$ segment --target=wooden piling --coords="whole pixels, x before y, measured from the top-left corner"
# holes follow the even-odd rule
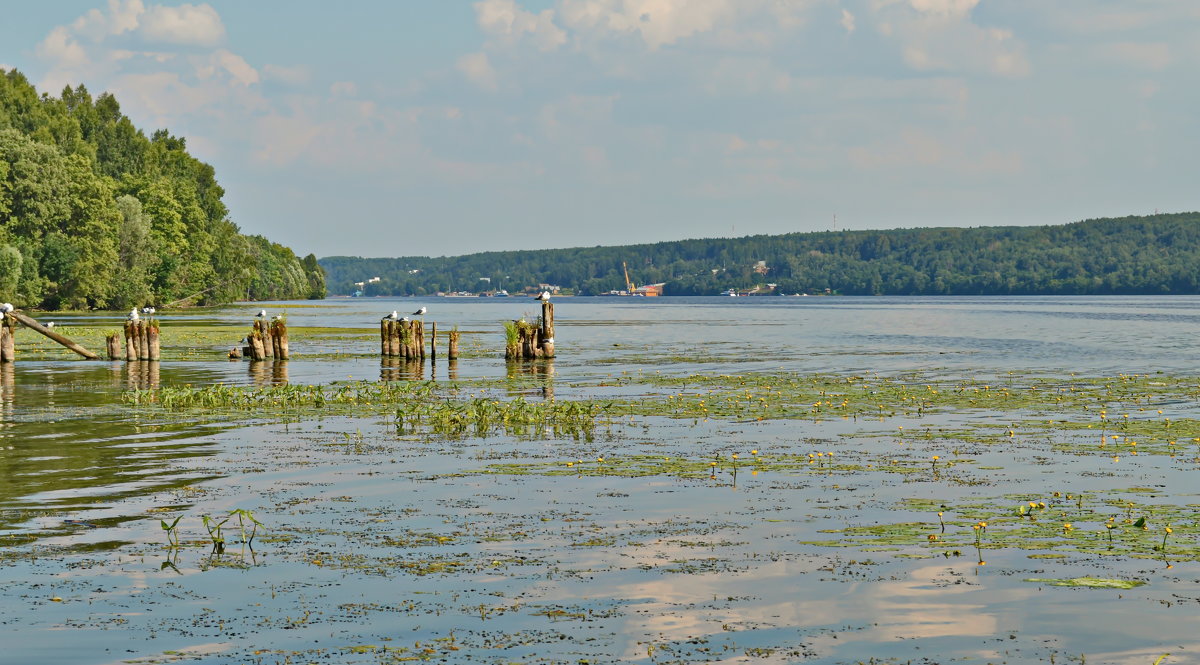
[[[392,321],[389,330],[390,330],[389,337],[390,355],[397,357],[403,357],[405,353],[405,348],[404,344],[406,337],[406,331],[407,322],[401,321]]]
[[[457,360],[459,356],[459,338],[460,334],[457,328],[452,328],[448,334],[448,341],[447,358],[450,360]]]
[[[0,363],[10,363],[15,361],[15,319],[6,315],[0,314]]]
[[[506,325],[506,341],[505,358],[511,360],[545,358],[553,358],[555,354],[554,349],[554,323],[553,304],[543,301],[543,312],[537,323],[533,324],[521,319]]]
[[[542,357],[554,358],[554,319],[553,304],[547,300],[542,302],[542,318],[540,348]]]
[[[161,356],[160,335],[160,329],[157,321],[152,320],[147,322],[148,359],[156,362],[160,361]]]
[[[119,333],[108,334],[106,338],[106,349],[109,360],[119,360],[121,357],[121,346]]]
[[[429,341],[429,356],[432,362],[436,360],[436,341],[437,331],[436,322],[431,322],[431,329]]]
[[[264,357],[271,357],[275,354],[271,342],[269,326],[268,321],[260,320],[255,322],[261,334],[261,338],[263,342],[263,351]]]
[[[385,318],[380,323],[380,344],[381,342],[380,352],[381,356],[387,357],[391,355],[390,348],[390,334],[389,330],[391,321]]]
[[[41,334],[66,347],[76,353],[92,360],[98,360],[99,356],[74,342],[68,338],[49,329],[39,323],[35,320],[18,311],[7,312],[6,318],[10,317],[14,319],[19,323]]]
[[[139,324],[140,359],[150,361],[150,344],[149,333],[150,325],[148,320],[142,319]]]
[[[125,347],[126,361],[132,361],[137,360],[137,353],[134,341],[133,322],[128,320],[124,323]]]
[[[289,346],[286,322],[281,319],[276,321],[272,325],[272,330],[275,341],[275,355],[280,360],[288,360],[290,355],[290,350]]]
[[[262,333],[256,325],[255,329],[251,332],[247,339],[248,339],[250,350],[250,359],[253,361],[261,361],[265,359],[264,339]]]

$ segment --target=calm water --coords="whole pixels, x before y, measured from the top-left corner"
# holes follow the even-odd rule
[[[982,569],[973,561],[909,560],[878,553],[807,546],[824,530],[883,519],[904,499],[1049,491],[1082,470],[1075,465],[1017,466],[1001,451],[979,451],[978,464],[1007,466],[1003,488],[952,488],[895,477],[817,478],[765,474],[726,488],[668,478],[558,478],[456,474],[497,461],[740,450],[825,447],[847,457],[893,443],[871,434],[905,424],[794,421],[683,423],[656,418],[617,427],[596,442],[519,441],[504,437],[448,443],[397,437],[378,419],[317,418],[297,423],[187,424],[117,408],[122,390],[166,385],[320,383],[397,377],[376,355],[379,316],[429,306],[427,321],[462,329],[468,354],[452,371],[445,361],[421,368],[420,379],[506,378],[501,322],[540,311],[529,298],[501,299],[345,299],[288,308],[289,325],[362,332],[293,346],[294,361],[275,366],[224,361],[259,305],[163,315],[164,344],[171,344],[171,327],[195,323],[228,324],[229,343],[195,351],[195,360],[146,365],[74,360],[23,360],[0,369],[0,585],[0,662],[86,663],[145,662],[389,662],[415,655],[459,662],[853,662],[875,658],[907,662],[1067,662],[1085,652],[1089,663],[1149,663],[1165,652],[1198,656],[1190,604],[1200,599],[1200,574],[1193,563],[1161,571],[1156,561],[1103,562],[1125,575],[1153,578],[1139,590],[1048,589],[1020,582],[1023,577],[1070,577],[1095,572],[1096,560],[1030,561],[1025,552],[997,550]],[[1042,374],[1197,373],[1200,298],[563,298],[556,301],[557,360],[532,380],[552,387],[557,398],[634,395],[644,388],[616,384],[611,377],[779,372],[977,377],[1032,372]],[[247,507],[278,532],[232,566],[213,561],[195,546],[164,562],[159,516],[185,515],[185,539],[204,539],[198,515]],[[1147,457],[1142,467],[1088,476],[1097,489],[1141,485],[1189,487],[1193,468]],[[61,326],[117,323],[115,315],[54,316]],[[1175,418],[1200,417],[1196,404],[1176,405]]]

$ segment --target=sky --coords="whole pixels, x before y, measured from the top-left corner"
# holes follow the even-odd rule
[[[0,67],[20,69],[44,93],[83,83],[94,94],[111,91],[137,126],[184,136],[191,153],[214,166],[233,220],[247,233],[262,234],[303,254],[368,256],[455,255],[481,251],[624,244],[692,238],[850,229],[1057,224],[1089,218],[1199,210],[1200,2],[1185,0],[393,0],[382,1],[244,0],[195,4],[144,0],[9,2],[0,16]]]

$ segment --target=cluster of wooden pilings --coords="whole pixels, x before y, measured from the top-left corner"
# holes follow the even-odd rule
[[[548,301],[542,301],[542,313],[537,322],[533,323],[528,322],[523,319],[512,322],[510,330],[515,330],[516,335],[510,335],[506,341],[505,358],[509,360],[516,360],[554,357],[554,322],[553,305]]]
[[[427,351],[423,320],[395,320],[386,317],[380,324],[381,348],[381,355],[385,357],[395,357],[407,359],[423,359],[427,357]],[[433,338],[428,349],[429,356],[436,357],[436,323],[432,323]]]
[[[126,320],[124,327],[124,360],[129,361],[160,361],[160,348],[159,327],[158,322],[151,319]],[[107,336],[106,341],[108,359],[116,360],[121,358],[121,345],[116,332]]]
[[[286,322],[281,317],[268,322],[262,319],[256,319],[253,325],[252,331],[247,337],[247,345],[244,350],[247,358],[253,361],[260,361],[272,358],[279,360],[289,360],[290,352]]]
[[[10,363],[15,361],[15,336],[14,338],[16,320],[12,317],[4,314],[0,314],[0,363]]]

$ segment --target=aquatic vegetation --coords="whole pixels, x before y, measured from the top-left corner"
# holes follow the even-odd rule
[[[165,531],[168,543],[168,548],[179,548],[179,542],[177,530],[177,526],[184,515],[178,515],[169,525],[164,518],[164,520],[160,520],[162,530]]]
[[[1120,589],[1132,589],[1147,584],[1143,581],[1086,577],[1058,579],[1034,578],[1028,578],[1023,581],[1053,586],[1097,588]]]

